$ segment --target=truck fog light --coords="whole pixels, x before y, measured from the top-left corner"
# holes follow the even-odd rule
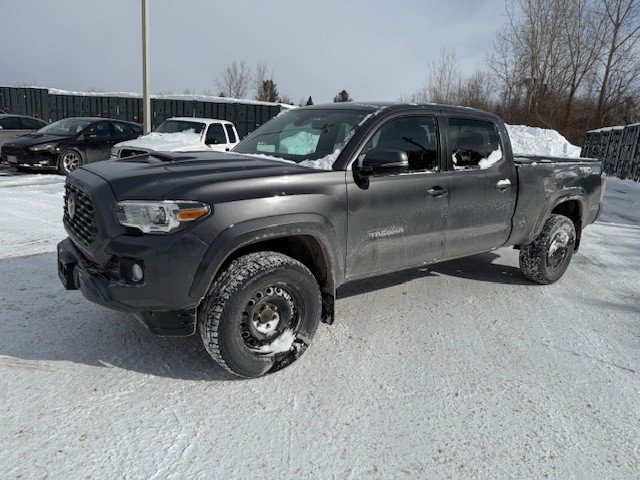
[[[143,276],[143,270],[142,268],[139,264],[135,263],[132,265],[131,272],[131,279],[136,282],[142,280]]]

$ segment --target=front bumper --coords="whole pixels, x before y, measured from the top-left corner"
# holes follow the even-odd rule
[[[53,169],[57,168],[58,154],[45,151],[39,152],[33,152],[27,149],[12,149],[3,147],[1,151],[1,157],[3,161],[13,166],[40,169]],[[8,161],[10,157],[15,158],[15,162]]]
[[[163,264],[170,267],[171,261],[165,263],[168,252],[149,252],[145,259],[134,259],[115,255],[106,265],[97,265],[88,260],[68,237],[58,244],[58,275],[64,287],[69,290],[80,290],[84,297],[90,301],[118,311],[132,313],[154,333],[169,336],[185,336],[195,333],[197,305],[185,305],[177,310],[174,306],[182,304],[176,301],[176,295],[181,296],[183,303],[190,303],[184,294],[188,289],[175,284],[170,277],[161,278],[157,276],[164,269]],[[128,279],[124,267],[133,261],[144,264],[145,277],[140,283]],[[118,250],[118,244],[111,244],[111,250]]]

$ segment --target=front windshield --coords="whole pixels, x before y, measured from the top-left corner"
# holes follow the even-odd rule
[[[260,154],[279,157],[297,162],[308,160],[317,160],[330,155],[337,151],[341,150],[350,138],[352,133],[366,116],[370,113],[365,111],[330,109],[292,109],[276,117],[249,135],[232,150],[236,152],[246,154]]]
[[[67,136],[72,136],[79,133],[95,120],[90,119],[74,118],[68,118],[53,123],[38,130],[36,133],[43,134]]]
[[[189,130],[193,130],[196,134],[200,134],[204,129],[205,125],[204,123],[187,121],[177,120],[167,120],[162,123],[154,132],[161,133],[175,133],[184,132]]]

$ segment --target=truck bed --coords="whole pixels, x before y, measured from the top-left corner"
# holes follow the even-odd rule
[[[579,211],[581,221],[576,230],[580,230],[597,218],[600,207],[601,192],[603,187],[601,178],[602,165],[599,160],[591,158],[547,157],[531,155],[519,155],[514,157],[514,161],[518,177],[518,198],[513,219],[512,233],[509,243],[513,245],[519,245],[528,243],[539,234],[549,213],[562,201],[570,200],[574,202]]]

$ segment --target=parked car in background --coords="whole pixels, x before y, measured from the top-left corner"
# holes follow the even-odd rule
[[[29,133],[39,129],[47,125],[43,120],[37,118],[19,115],[4,114],[0,114],[0,147],[7,141],[12,139]]]
[[[2,159],[18,169],[56,170],[61,174],[65,175],[85,164],[107,159],[113,145],[122,141],[134,139],[143,133],[141,125],[125,121],[102,118],[79,117],[64,119],[45,126],[34,132],[7,142],[2,146],[1,153]]]
[[[175,117],[166,120],[156,129],[152,132],[136,139],[120,143],[114,146],[111,152],[111,158],[119,158],[162,151],[182,152],[187,151],[229,151],[238,143],[239,137],[233,123],[223,120],[204,118],[182,117]]]

